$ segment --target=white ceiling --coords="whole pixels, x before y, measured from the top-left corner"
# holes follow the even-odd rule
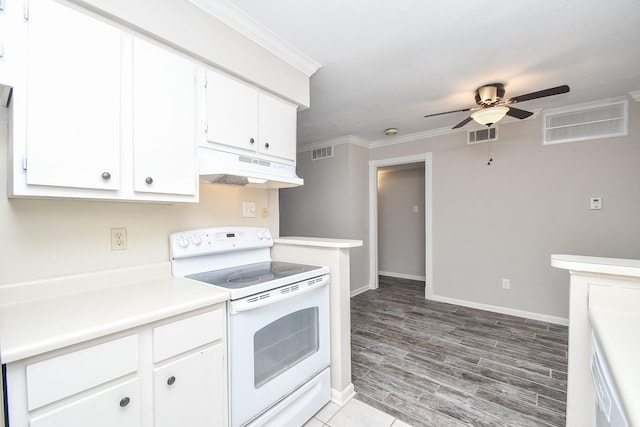
[[[323,66],[311,77],[311,108],[298,113],[298,145],[310,144],[349,135],[369,141],[385,140],[384,128],[395,127],[400,131],[397,137],[451,127],[468,116],[463,112],[430,118],[423,115],[474,106],[474,89],[487,83],[501,82],[506,84],[506,98],[565,84],[570,85],[571,93],[525,102],[517,106],[531,111],[623,96],[640,89],[640,0],[484,0],[378,0],[233,0],[233,2],[283,39]]]

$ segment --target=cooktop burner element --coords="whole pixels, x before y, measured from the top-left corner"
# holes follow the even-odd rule
[[[318,266],[299,264],[277,261],[266,261],[218,270],[208,271],[185,276],[185,277],[229,289],[237,289],[286,278],[294,275],[319,269]]]

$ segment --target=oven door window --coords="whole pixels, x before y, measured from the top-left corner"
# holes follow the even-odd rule
[[[319,319],[317,307],[309,307],[289,314],[267,325],[254,334],[254,388],[259,388],[284,372],[318,351],[319,347]]]

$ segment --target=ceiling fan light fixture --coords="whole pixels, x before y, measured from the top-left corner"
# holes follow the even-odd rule
[[[478,123],[482,125],[490,126],[495,124],[505,116],[509,110],[509,107],[503,106],[496,106],[494,107],[484,108],[477,111],[471,114],[471,117]]]

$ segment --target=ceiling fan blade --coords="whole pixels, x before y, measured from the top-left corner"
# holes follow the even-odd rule
[[[505,114],[507,115],[516,118],[520,119],[524,119],[532,115],[533,113],[528,111],[512,107],[508,107],[509,111]]]
[[[433,114],[423,116],[426,118],[447,114],[459,112],[471,111],[469,110],[473,109],[471,107],[469,108],[463,109],[450,111]]]
[[[522,95],[512,98],[508,99],[505,103],[509,104],[531,100],[551,96],[570,92],[570,89],[568,85],[562,85],[555,87]]]
[[[459,123],[452,128],[453,129],[457,129],[462,127],[471,121],[472,121],[472,117],[469,116],[464,120]]]

